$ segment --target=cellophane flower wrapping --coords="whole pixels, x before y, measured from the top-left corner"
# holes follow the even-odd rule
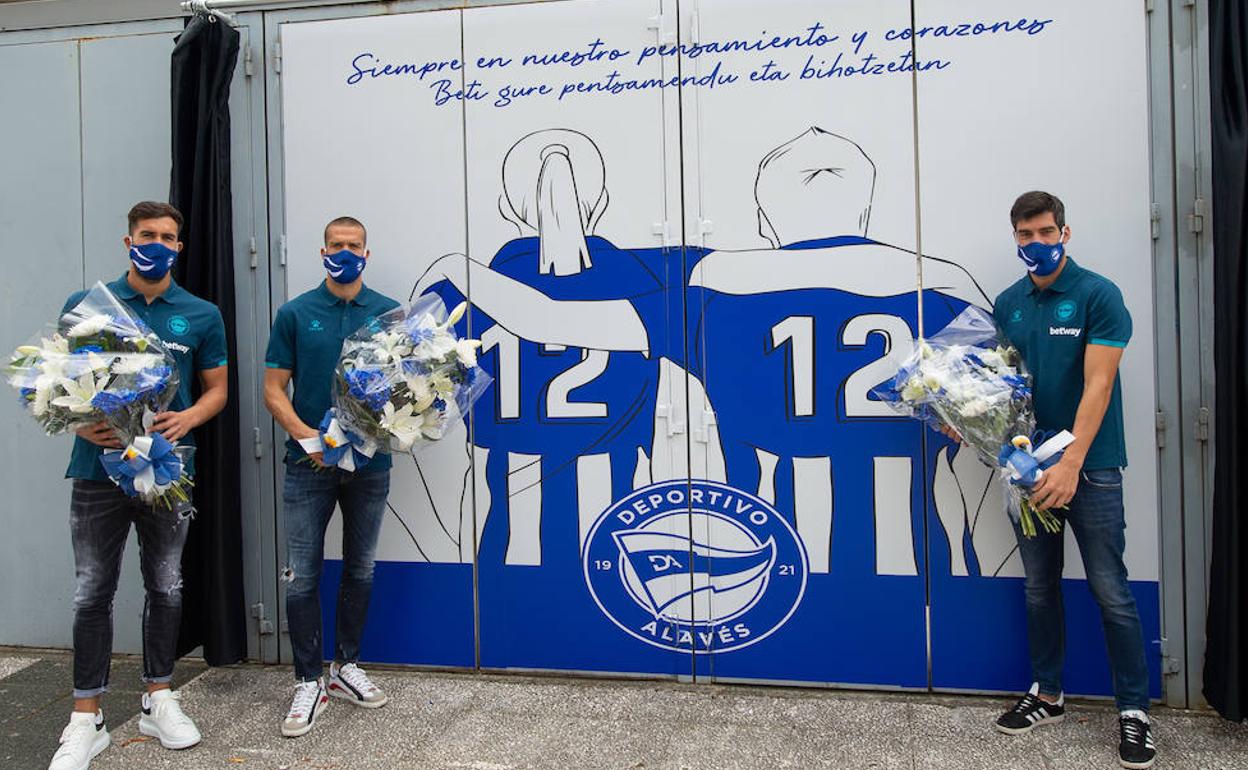
[[[488,386],[492,378],[478,365],[476,352],[481,342],[458,337],[453,327],[466,310],[466,302],[448,314],[440,298],[431,294],[419,297],[408,306],[391,310],[345,339],[334,377],[332,414],[353,446],[365,445],[369,450],[414,453],[444,439],[468,412],[470,406]]]
[[[1029,440],[1036,434],[1031,378],[1017,350],[999,337],[992,317],[985,311],[971,305],[932,338],[918,340],[912,353],[905,359],[895,377],[874,389],[874,393],[897,411],[920,420],[939,430],[943,425],[953,428],[985,464],[998,468],[1021,436]],[[1008,511],[1029,537],[1036,533],[1036,523],[1051,532],[1061,525],[1050,512],[1036,509],[1027,499],[1028,487],[1010,482],[1007,472],[1003,472]]]
[[[103,421],[111,426],[126,449],[105,451],[101,461],[110,477],[131,496],[139,496],[149,504],[173,507],[189,504],[190,479],[185,470],[193,448],[168,442],[148,433],[155,415],[168,408],[180,385],[176,362],[159,337],[102,283],[97,282],[81,301],[12,354],[5,373],[11,386],[18,390],[20,404],[49,436],[62,434]]]

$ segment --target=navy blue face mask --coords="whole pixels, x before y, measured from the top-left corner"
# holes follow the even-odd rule
[[[344,249],[336,253],[323,255],[323,264],[331,279],[342,284],[349,284],[355,281],[362,273],[366,263],[366,259],[349,250]]]
[[[143,278],[153,281],[158,281],[164,278],[169,272],[176,260],[179,253],[158,242],[132,245],[129,249],[129,257],[136,270]]]
[[[1056,244],[1051,245],[1036,241],[1018,247],[1018,256],[1025,264],[1030,272],[1041,277],[1050,275],[1057,270],[1062,261],[1064,254],[1064,246],[1060,241]]]

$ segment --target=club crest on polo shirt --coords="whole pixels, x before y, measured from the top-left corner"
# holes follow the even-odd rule
[[[186,335],[191,330],[191,325],[188,319],[182,315],[174,315],[168,319],[166,325],[169,331],[174,334],[180,336]]]
[[[1060,302],[1055,306],[1054,313],[1054,317],[1058,322],[1063,323],[1070,321],[1075,315],[1077,310],[1077,306],[1075,301],[1067,299]]]
[[[647,486],[616,502],[598,517],[586,539],[582,554],[584,576],[595,603],[612,622],[625,633],[649,645],[676,652],[702,651],[729,652],[753,645],[782,628],[800,605],[807,584],[808,562],[805,549],[794,529],[773,506],[754,496],[718,482],[677,480]]]
[[[308,327],[310,332],[320,332],[324,330],[324,327],[322,323],[319,319],[312,319]]]

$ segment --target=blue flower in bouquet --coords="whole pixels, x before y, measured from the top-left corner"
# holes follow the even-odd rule
[[[143,369],[138,373],[136,381],[136,389],[140,394],[145,396],[149,394],[157,395],[163,392],[168,385],[173,370],[166,366],[160,366]]]
[[[391,388],[385,381],[384,375],[380,370],[357,368],[346,371],[344,375],[348,386],[349,395],[358,401],[365,403],[370,409],[379,410],[391,399]]]
[[[100,354],[104,352],[102,347],[98,345],[82,345],[74,348],[74,353],[84,354],[91,353],[95,353]]]
[[[409,323],[408,330],[409,337],[411,338],[413,346],[432,340],[434,336],[434,330],[429,328],[419,326]]]
[[[134,391],[127,389],[121,389],[114,391],[100,391],[92,398],[91,405],[108,415],[112,415],[126,408],[136,400],[139,394]]]
[[[1008,375],[1002,375],[1002,380],[1012,388],[1012,397],[1015,399],[1029,399],[1032,395],[1032,391],[1026,377],[1018,375]]]

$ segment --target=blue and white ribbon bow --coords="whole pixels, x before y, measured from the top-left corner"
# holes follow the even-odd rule
[[[299,441],[300,446],[308,453],[322,452],[322,465],[335,466],[347,472],[353,472],[369,463],[378,449],[377,443],[344,427],[338,419],[335,410],[331,408],[326,414],[318,427],[319,435]]]
[[[1026,436],[1017,436],[1001,450],[998,459],[1003,473],[1012,484],[1030,488],[1042,478],[1044,470],[1055,464],[1061,459],[1065,449],[1076,439],[1069,431],[1064,430],[1055,434],[1033,449],[1032,439]]]
[[[101,463],[111,479],[123,489],[128,496],[150,500],[166,492],[181,479],[184,469],[184,463],[173,444],[159,434],[135,437],[125,449],[105,451],[101,456]]]

